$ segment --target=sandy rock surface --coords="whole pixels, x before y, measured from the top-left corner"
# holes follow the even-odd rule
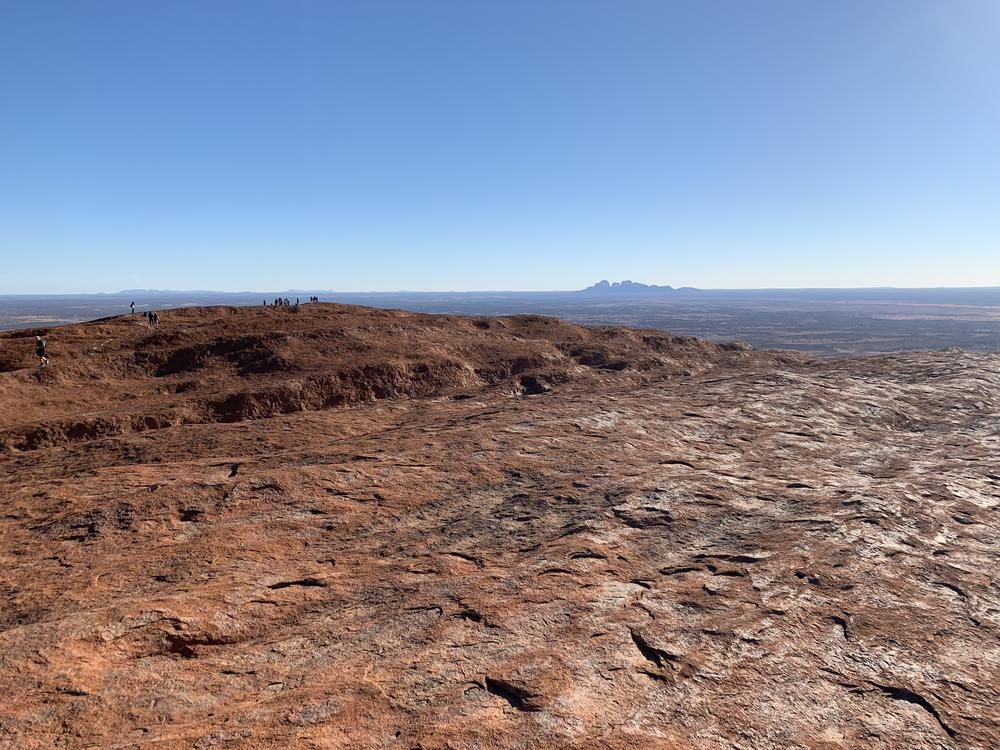
[[[48,330],[52,366],[32,367],[30,330],[0,335],[0,748],[256,748],[545,749],[998,748],[1000,738],[1000,356],[953,351],[824,361],[627,329],[587,328],[538,317],[468,319],[306,304],[298,309],[203,308],[165,312],[156,330],[134,315]]]

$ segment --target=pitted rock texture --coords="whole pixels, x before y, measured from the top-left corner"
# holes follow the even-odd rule
[[[590,329],[541,318],[466,319],[311,304],[296,310],[204,309],[167,312],[155,331],[129,316],[49,331],[52,367],[0,373],[0,560],[0,748],[523,748],[527,749],[1000,748],[1000,521],[1000,356],[954,351],[823,361],[623,329]],[[7,362],[31,339],[0,335]]]

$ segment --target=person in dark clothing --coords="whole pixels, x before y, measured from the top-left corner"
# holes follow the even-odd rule
[[[40,335],[35,338],[35,352],[39,359],[39,367],[44,367],[48,365],[47,350],[47,341]]]
[[[132,301],[130,303],[130,308],[131,314],[134,314],[135,308],[135,303],[136,302]]]

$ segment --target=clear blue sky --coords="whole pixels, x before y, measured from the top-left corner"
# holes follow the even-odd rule
[[[996,0],[420,0],[339,2],[279,0],[0,0],[0,292],[109,291],[127,287],[242,289],[331,288],[339,290],[575,288],[605,277],[705,287],[1000,285],[1000,3]]]

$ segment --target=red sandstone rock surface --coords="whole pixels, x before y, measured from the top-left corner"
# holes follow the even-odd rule
[[[635,330],[579,327],[543,317],[457,318],[311,304],[300,308],[204,308],[164,312],[158,329],[127,316],[49,330],[51,368],[33,368],[30,330],[0,336],[0,748],[347,748],[500,749],[1000,748],[1000,536],[1000,356],[945,352],[822,361]]]

